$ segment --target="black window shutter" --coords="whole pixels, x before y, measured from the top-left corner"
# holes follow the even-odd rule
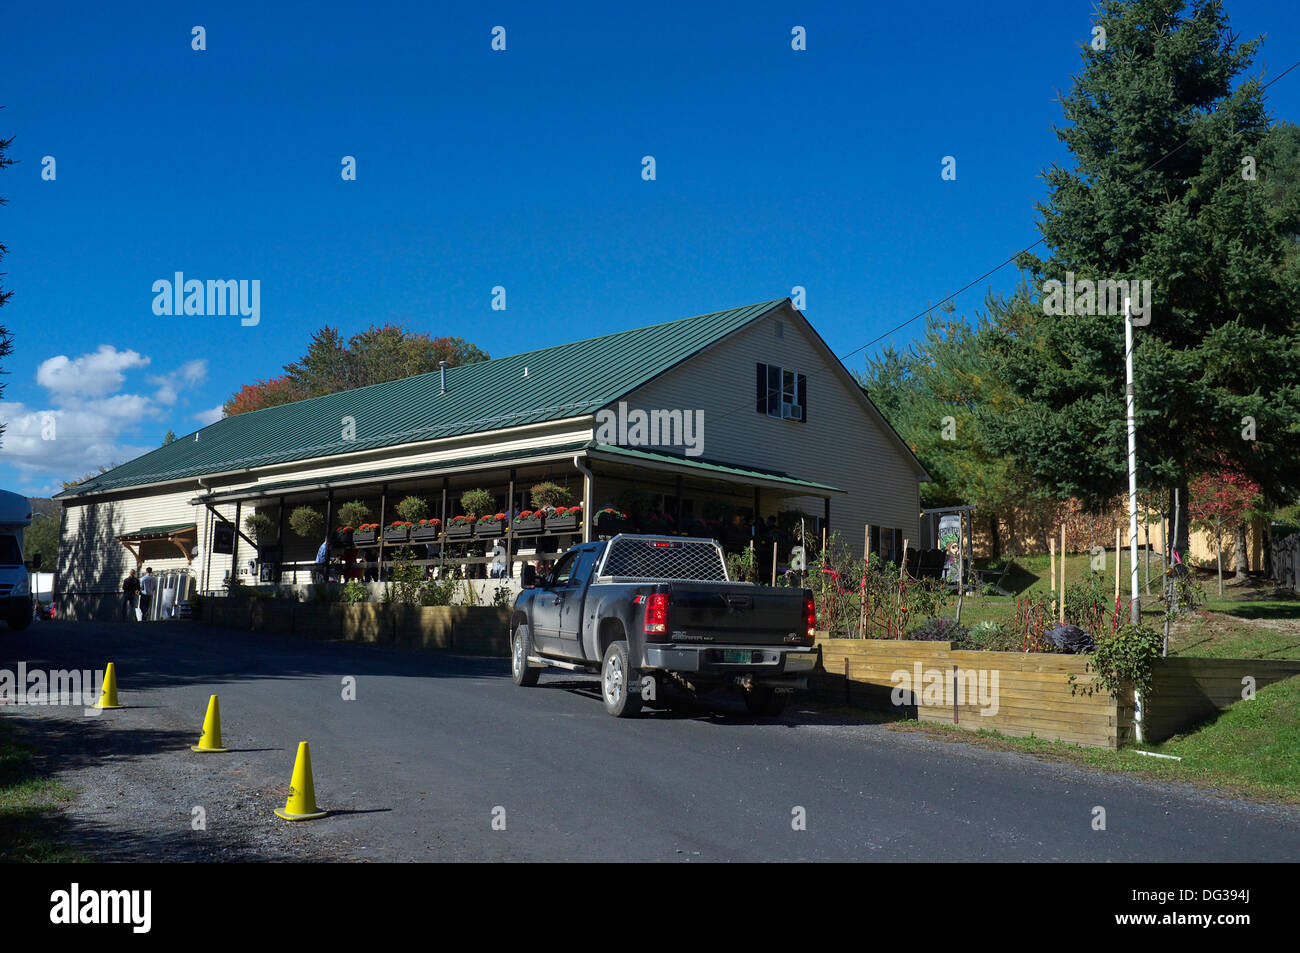
[[[767,365],[761,362],[757,364],[757,401],[756,408],[759,413],[766,415],[767,411]]]
[[[801,408],[801,414],[800,421],[806,423],[807,415],[806,375],[798,374],[797,379],[796,399]]]

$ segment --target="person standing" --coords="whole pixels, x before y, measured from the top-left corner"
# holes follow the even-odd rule
[[[122,620],[127,621],[129,617],[133,622],[136,598],[142,587],[135,571],[133,568],[122,584],[123,599],[122,604]]]
[[[139,580],[140,598],[140,607],[143,620],[148,622],[153,597],[157,586],[157,578],[153,575],[151,567],[146,567],[144,576]]]
[[[329,541],[327,537],[322,543],[318,550],[316,557],[315,581],[318,583],[328,583],[328,565]]]

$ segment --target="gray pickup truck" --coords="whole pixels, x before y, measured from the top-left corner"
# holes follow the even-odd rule
[[[514,604],[510,626],[513,682],[521,686],[536,685],[541,668],[549,666],[598,674],[606,711],[620,718],[637,714],[643,703],[683,689],[694,694],[739,686],[751,713],[779,715],[792,691],[806,687],[806,676],[818,666],[819,653],[814,644],[814,605],[811,590],[731,582],[722,550],[712,539],[620,534],[607,541],[585,543],[568,551],[545,577],[537,578],[530,565],[524,568],[524,590]]]

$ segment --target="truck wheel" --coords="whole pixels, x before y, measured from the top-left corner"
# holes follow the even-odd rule
[[[744,691],[744,701],[749,712],[753,715],[774,717],[780,715],[783,711],[789,698],[788,694],[782,694],[767,686],[757,686]]]
[[[522,687],[534,687],[538,682],[540,670],[529,666],[527,657],[532,647],[530,632],[528,625],[519,625],[512,636],[511,647],[511,665],[512,679],[515,684]]]
[[[32,618],[30,614],[16,613],[9,616],[7,620],[9,628],[14,631],[25,630],[29,625]]]
[[[602,696],[607,712],[616,717],[628,717],[636,715],[640,711],[642,698],[637,685],[632,683],[627,642],[617,641],[610,644],[605,653],[601,670],[601,682]]]

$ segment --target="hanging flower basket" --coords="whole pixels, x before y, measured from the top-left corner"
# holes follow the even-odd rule
[[[495,537],[504,535],[507,518],[505,513],[497,513],[492,516],[485,516],[478,521],[475,528],[475,535],[481,537]]]
[[[461,515],[453,518],[447,527],[446,534],[448,538],[467,538],[473,535],[476,521],[476,517]]]
[[[355,546],[372,545],[377,542],[379,530],[379,523],[363,523],[358,526],[352,535],[352,544]]]
[[[349,549],[353,547],[355,528],[351,526],[342,526],[336,529],[333,542],[335,546],[341,549]]]
[[[401,521],[395,521],[383,529],[383,539],[385,543],[398,542],[408,542],[412,523]]]
[[[582,506],[566,507],[561,506],[546,510],[544,519],[545,529],[548,533],[579,533],[582,520]]]
[[[525,510],[516,516],[512,522],[512,532],[519,535],[535,535],[542,532],[546,514],[544,510],[531,511]]]
[[[435,517],[431,519],[422,519],[412,525],[410,537],[412,541],[433,542],[440,538],[442,531],[441,521]]]

